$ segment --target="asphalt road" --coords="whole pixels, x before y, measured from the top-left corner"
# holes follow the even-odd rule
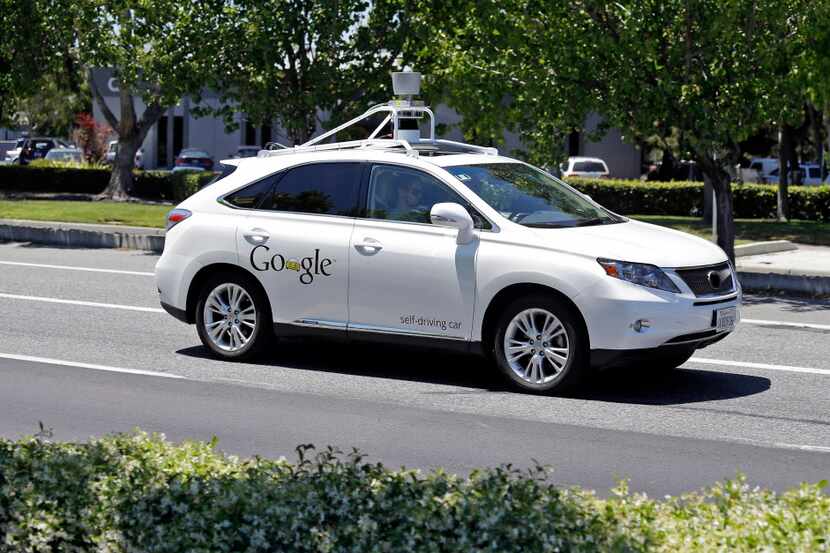
[[[506,462],[525,467],[536,461],[553,466],[555,482],[582,485],[605,492],[620,478],[629,478],[633,489],[655,494],[687,492],[743,471],[752,483],[782,490],[803,481],[818,481],[830,475],[830,302],[785,298],[747,297],[743,322],[731,337],[700,352],[680,370],[657,374],[622,372],[607,373],[576,397],[540,397],[509,392],[491,367],[479,358],[411,349],[305,341],[282,342],[258,363],[225,363],[208,357],[193,329],[160,311],[151,273],[157,257],[137,252],[62,249],[2,244],[0,256],[0,435],[11,438],[37,431],[38,420],[54,430],[56,439],[79,439],[138,427],[164,433],[173,440],[219,438],[220,449],[237,454],[294,457],[293,448],[302,442],[359,449],[390,465],[428,469],[441,466],[458,473]]]

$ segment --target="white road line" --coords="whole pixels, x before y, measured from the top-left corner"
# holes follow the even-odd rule
[[[0,298],[5,298],[21,300],[34,301],[85,306],[90,307],[94,307],[135,311],[158,313],[164,313],[164,309],[139,306],[93,302],[76,300],[71,300],[55,298],[0,293]]]
[[[723,360],[706,358],[693,357],[688,361],[691,363],[697,363],[706,364],[747,368],[753,368],[765,370],[814,374],[826,375],[830,376],[830,370],[826,369],[769,364],[738,361]]]
[[[165,378],[186,380],[186,378],[178,375],[160,372],[131,369],[109,366],[76,362],[47,358],[23,355],[0,353],[0,358],[5,359],[65,366],[111,372],[160,377]]]
[[[138,276],[154,276],[154,273],[150,272],[146,272],[106,269],[85,267],[43,264],[6,261],[0,261],[0,264],[5,265],[28,267],[46,268],[53,269],[69,270],[106,273],[115,274],[120,274]]]
[[[825,330],[830,331],[830,325],[817,324],[813,323],[805,323],[785,321],[762,320],[754,319],[741,319],[741,322],[761,326],[780,326],[798,328]]]
[[[773,445],[780,447],[791,449],[795,449],[805,451],[815,452],[830,453],[830,447],[824,446],[804,445],[785,443],[781,442],[777,442]]]

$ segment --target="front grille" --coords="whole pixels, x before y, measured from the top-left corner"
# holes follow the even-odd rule
[[[696,296],[707,296],[720,295],[732,292],[734,288],[733,275],[728,263],[724,262],[716,265],[686,269],[677,269],[676,272],[684,281]]]

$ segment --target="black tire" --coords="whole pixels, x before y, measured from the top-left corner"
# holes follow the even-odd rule
[[[273,323],[269,302],[254,278],[246,275],[231,272],[229,273],[218,273],[209,277],[200,290],[195,315],[197,331],[204,346],[210,350],[213,355],[222,359],[233,360],[246,360],[254,357],[261,352],[268,342],[274,340]],[[205,323],[205,305],[211,292],[224,284],[232,284],[241,287],[253,301],[255,326],[247,343],[232,352],[220,347],[209,336]]]
[[[579,387],[584,381],[590,371],[588,340],[578,315],[571,306],[552,296],[542,295],[532,295],[515,300],[506,307],[498,319],[492,351],[495,363],[503,375],[513,387],[521,391],[541,394],[570,391]],[[559,320],[567,338],[568,352],[568,359],[549,381],[539,382],[530,382],[518,374],[511,366],[505,353],[505,336],[514,318],[521,313],[533,309],[547,311]],[[528,354],[521,360],[528,363],[532,354]],[[552,365],[547,365],[553,372]]]

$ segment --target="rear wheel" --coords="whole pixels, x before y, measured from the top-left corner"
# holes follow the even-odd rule
[[[216,275],[208,279],[201,291],[196,309],[196,325],[201,342],[218,357],[229,359],[247,359],[258,353],[272,335],[270,310],[266,299],[252,278],[230,273]]]
[[[504,311],[498,323],[494,347],[495,361],[501,371],[515,387],[524,391],[543,393],[572,389],[583,379],[588,369],[587,341],[576,316],[570,307],[552,297],[537,295],[513,301]]]

